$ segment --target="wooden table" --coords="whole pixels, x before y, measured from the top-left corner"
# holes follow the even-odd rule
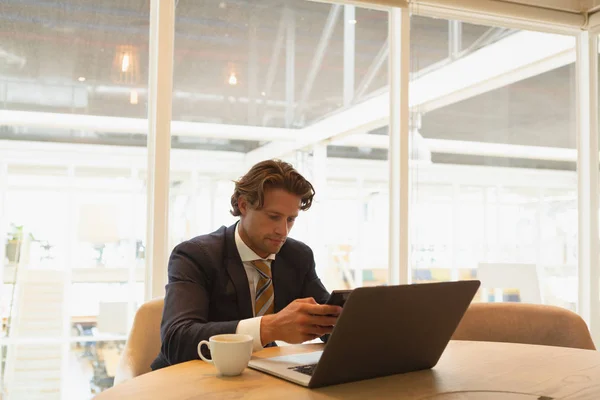
[[[229,378],[217,376],[215,368],[201,361],[191,361],[146,374],[121,384],[98,395],[97,400],[122,399],[282,399],[364,399],[371,398],[384,399],[503,400],[600,399],[600,352],[595,351],[543,346],[499,343],[451,341],[439,362],[434,369],[332,386],[311,390],[248,368],[241,376]],[[322,345],[307,345],[270,348],[255,354],[256,358],[318,350]]]

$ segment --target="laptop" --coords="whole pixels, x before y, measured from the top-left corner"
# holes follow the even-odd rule
[[[310,388],[315,388],[432,368],[436,365],[480,285],[478,280],[357,288],[350,293],[331,335],[323,350],[309,353],[250,360],[249,367]]]

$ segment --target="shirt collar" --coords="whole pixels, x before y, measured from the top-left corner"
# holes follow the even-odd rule
[[[248,247],[242,239],[239,233],[239,222],[238,222],[235,229],[235,240],[236,246],[242,262],[247,262],[257,260],[264,260],[263,258],[258,256],[252,249]],[[275,260],[275,254],[271,254],[265,259],[270,260]]]

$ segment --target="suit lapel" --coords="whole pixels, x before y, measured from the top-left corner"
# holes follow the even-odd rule
[[[236,290],[238,310],[240,315],[240,319],[253,318],[253,313],[248,280],[244,267],[236,247],[234,235],[235,233],[236,223],[226,229],[226,254],[225,263],[228,274]]]

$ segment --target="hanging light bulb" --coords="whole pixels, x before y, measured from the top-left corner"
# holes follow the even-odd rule
[[[228,81],[229,85],[237,85],[238,81],[238,80],[234,72],[231,72]]]
[[[129,68],[130,61],[130,57],[127,53],[123,55],[121,68],[122,72],[126,72]]]
[[[135,46],[127,45],[119,45],[116,49],[113,61],[113,66],[111,70],[111,77],[113,82],[121,84],[132,85],[134,86],[138,84],[140,79],[139,68],[139,57],[137,48]]]

